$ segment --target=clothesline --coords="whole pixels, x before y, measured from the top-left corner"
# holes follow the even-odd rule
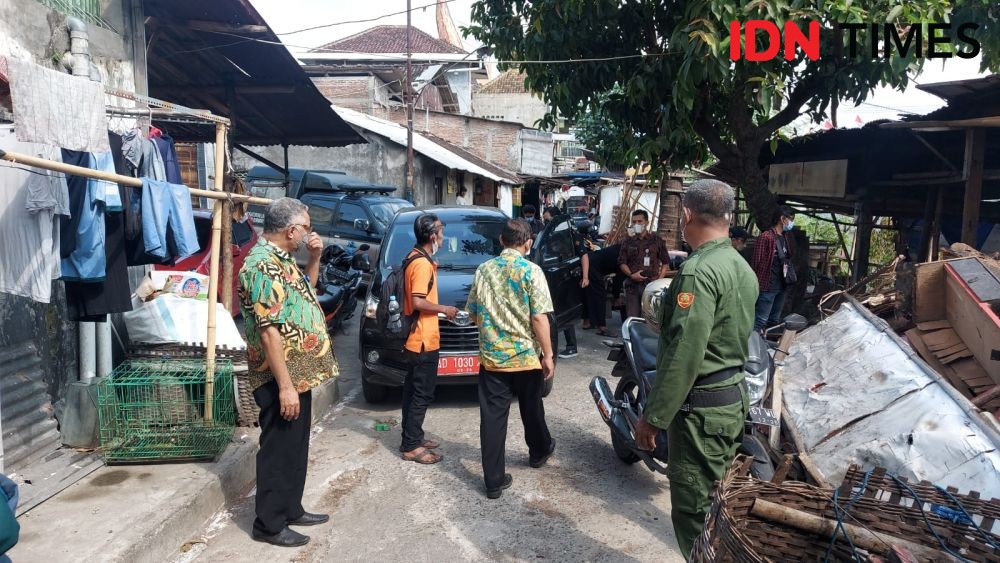
[[[67,174],[114,182],[132,187],[142,188],[142,179],[115,174],[67,164],[60,162],[18,153],[5,151],[0,147],[0,159],[15,163],[23,164],[37,168],[59,172]],[[187,187],[191,194],[195,196],[218,200],[230,200],[236,202],[244,202],[261,205],[267,205],[273,201],[271,199],[235,194],[214,190],[207,190]]]

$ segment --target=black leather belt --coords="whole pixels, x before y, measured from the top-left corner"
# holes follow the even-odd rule
[[[743,402],[743,393],[747,387],[744,379],[739,382],[722,388],[714,389],[700,389],[696,388],[691,391],[685,401],[680,408],[680,412],[688,413],[697,408],[705,408],[725,406]]]
[[[728,368],[709,374],[696,380],[694,386],[695,388],[703,386],[716,384],[730,378],[738,372],[739,372],[741,368],[734,367],[732,368]]]

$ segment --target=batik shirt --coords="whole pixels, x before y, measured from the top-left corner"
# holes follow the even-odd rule
[[[262,330],[274,325],[282,338],[284,356],[293,385],[299,393],[305,392],[338,375],[339,371],[326,328],[325,319],[313,288],[302,273],[291,255],[265,239],[261,239],[248,255],[239,275],[239,293],[241,310],[245,321],[248,350],[249,376],[251,387],[256,389],[274,378],[261,338]]]
[[[531,315],[553,312],[552,302],[544,274],[540,267],[530,262],[514,249],[504,249],[500,256],[484,263],[477,269],[467,303],[467,310],[479,320],[480,363],[489,371],[524,371],[542,368],[538,357],[543,350],[536,340],[531,322]]]

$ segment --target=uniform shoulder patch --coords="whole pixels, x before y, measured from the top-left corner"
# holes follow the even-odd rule
[[[686,309],[692,306],[695,298],[693,293],[687,292],[680,292],[677,297],[677,304],[681,309]]]

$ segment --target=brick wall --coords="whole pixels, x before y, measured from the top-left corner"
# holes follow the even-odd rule
[[[380,93],[376,87],[373,77],[316,77],[311,79],[317,88],[331,103],[359,111],[369,111],[375,103],[381,101],[385,93]]]
[[[486,120],[462,115],[437,112],[425,112],[417,110],[414,114],[414,130],[418,132],[426,131],[451,143],[467,150],[477,156],[506,169],[516,172],[521,169],[521,146],[520,133],[522,128],[521,124]],[[389,112],[388,119],[405,126],[407,121],[404,108],[396,108]]]

